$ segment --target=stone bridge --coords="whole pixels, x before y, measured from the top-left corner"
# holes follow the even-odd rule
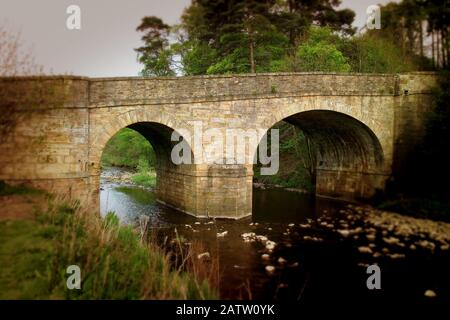
[[[389,74],[355,74],[298,73],[162,78],[89,78],[68,76],[0,78],[1,133],[0,148],[0,179],[14,184],[25,183],[80,199],[84,203],[98,209],[100,165],[102,152],[109,139],[122,128],[129,127],[139,132],[151,142],[157,155],[157,197],[162,203],[198,217],[215,217],[240,218],[252,214],[252,189],[253,167],[251,163],[239,164],[173,164],[170,157],[173,144],[170,134],[192,128],[192,121],[202,121],[203,129],[254,129],[266,131],[280,121],[284,120],[298,126],[317,147],[316,190],[318,195],[349,199],[367,199],[384,190],[388,181],[395,178],[408,151],[424,133],[423,114],[432,106],[430,91],[437,77],[431,73]],[[255,148],[245,148],[247,156],[256,153]],[[214,142],[203,140],[203,146]],[[194,159],[199,156],[191,149]]]

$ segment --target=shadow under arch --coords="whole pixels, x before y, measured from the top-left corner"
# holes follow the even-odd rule
[[[286,117],[282,120],[300,129],[313,147],[313,173],[312,182],[315,187],[315,194],[320,195],[351,200],[370,199],[383,190],[385,182],[388,177],[383,171],[384,161],[384,155],[382,146],[376,135],[368,126],[357,119],[341,112],[318,109],[295,113]]]
[[[187,212],[187,201],[186,194],[190,187],[186,188],[186,181],[185,176],[189,174],[192,169],[191,164],[175,164],[172,159],[172,151],[175,145],[185,139],[176,130],[166,125],[160,123],[147,121],[133,123],[118,130],[116,134],[122,129],[126,128],[134,130],[146,139],[150,144],[154,150],[156,163],[155,162],[156,182],[155,191],[158,202],[168,205],[168,206],[183,212]],[[194,163],[194,156],[188,140],[185,140],[185,147],[182,152],[188,152],[192,163]],[[172,141],[172,135],[175,131],[178,133],[179,141]],[[102,150],[102,156],[105,149],[109,142],[116,135],[114,134],[105,144]]]

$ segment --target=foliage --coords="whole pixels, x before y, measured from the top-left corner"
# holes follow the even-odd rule
[[[143,159],[142,158],[137,168],[138,172],[139,173],[137,173],[131,177],[131,179],[135,184],[147,187],[155,187],[156,185],[156,172],[150,168],[148,162]]]
[[[134,50],[138,51],[138,61],[144,65],[144,69],[140,72],[144,76],[168,76],[175,75],[175,73],[172,69],[172,54],[170,48],[168,39],[169,35],[170,27],[159,18],[152,16],[143,18],[141,24],[137,27],[137,31],[144,32],[142,39],[145,45]]]
[[[97,215],[81,211],[78,207],[57,202],[50,204],[48,209],[37,214],[34,220],[0,221],[0,262],[2,266],[0,277],[0,298],[5,299],[157,299],[209,299],[217,297],[217,293],[210,288],[206,280],[202,280],[189,273],[174,270],[169,256],[155,244],[143,242],[138,234],[129,226],[121,226],[116,216],[110,212],[104,220]],[[78,265],[81,269],[82,290],[68,290],[66,286],[66,268],[71,265]]]
[[[280,130],[280,163],[282,164],[277,174],[272,176],[261,176],[258,166],[255,169],[255,181],[273,185],[279,185],[284,187],[302,189],[309,192],[314,192],[315,180],[315,155],[314,147],[304,133],[296,127],[286,122],[280,122],[273,127]]]
[[[182,53],[182,62],[184,73],[187,75],[203,75],[208,73],[208,69],[217,61],[217,51],[206,44],[194,42],[187,42],[181,47],[184,51]]]
[[[9,31],[5,26],[0,25],[0,76],[36,75],[42,73],[42,67],[35,63],[32,51],[25,49],[21,43],[21,33]]]
[[[309,30],[309,39],[300,45],[297,52],[297,59],[300,71],[313,71],[336,72],[349,72],[351,68],[347,62],[347,58],[339,51],[333,41],[334,37],[333,37],[330,29],[313,27]]]
[[[226,1],[220,0],[196,0],[184,11],[181,24],[172,29],[157,17],[145,17],[137,30],[145,32],[143,38],[144,46],[137,49],[139,61],[145,66],[141,74],[148,76],[172,75],[178,72],[178,60],[181,67],[181,72],[186,75],[273,72],[290,71],[290,61],[295,55],[295,49],[306,34],[309,27],[313,23],[320,26],[327,26],[331,29],[347,35],[355,32],[351,26],[355,14],[349,9],[338,10],[339,0],[302,1],[294,0],[267,1],[249,0]],[[177,34],[177,40],[169,45],[169,39],[175,39]]]
[[[341,49],[346,56],[353,72],[368,73],[396,73],[417,70],[418,68],[411,57],[404,57],[395,45],[388,40],[376,36],[369,33],[355,37],[341,44]]]
[[[155,165],[156,161],[154,150],[148,140],[134,130],[128,128],[124,128],[111,138],[104,149],[102,157],[102,165],[107,166],[123,166],[133,168],[137,168],[140,166],[145,166],[149,167]]]
[[[449,36],[448,31],[448,16],[450,13],[450,8],[447,0],[403,0],[399,2],[391,2],[381,7],[381,24],[382,28],[378,30],[369,30],[369,34],[386,40],[394,45],[402,58],[415,61],[421,69],[440,68],[445,68],[449,66],[448,57],[449,51],[448,40]],[[431,50],[427,54],[427,45]]]

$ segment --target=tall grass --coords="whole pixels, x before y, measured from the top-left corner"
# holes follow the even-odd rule
[[[46,209],[36,214],[36,222],[41,230],[40,234],[51,242],[53,247],[52,254],[46,258],[44,271],[40,276],[44,283],[38,297],[77,299],[212,299],[217,298],[217,292],[208,282],[206,277],[188,272],[192,270],[196,272],[197,268],[174,268],[172,253],[166,251],[154,242],[144,240],[142,229],[140,233],[132,227],[120,225],[118,218],[112,213],[108,214],[105,219],[81,209],[76,203],[68,204],[58,199],[53,199]],[[81,270],[81,290],[69,290],[66,286],[67,275],[66,270],[69,265],[78,265]]]

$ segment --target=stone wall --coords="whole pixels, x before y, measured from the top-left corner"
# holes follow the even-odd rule
[[[433,110],[434,106],[433,96],[430,94],[432,88],[436,87],[437,83],[437,79],[436,74],[428,72],[418,72],[409,74],[399,75],[399,94],[395,100],[395,128],[394,145],[395,151],[393,164],[392,168],[394,181],[401,183],[408,183],[411,179],[409,175],[413,174],[414,170],[422,170],[423,168],[418,167],[412,168],[418,164],[411,161],[417,146],[420,145],[423,138],[426,133],[426,119],[428,114]]]

